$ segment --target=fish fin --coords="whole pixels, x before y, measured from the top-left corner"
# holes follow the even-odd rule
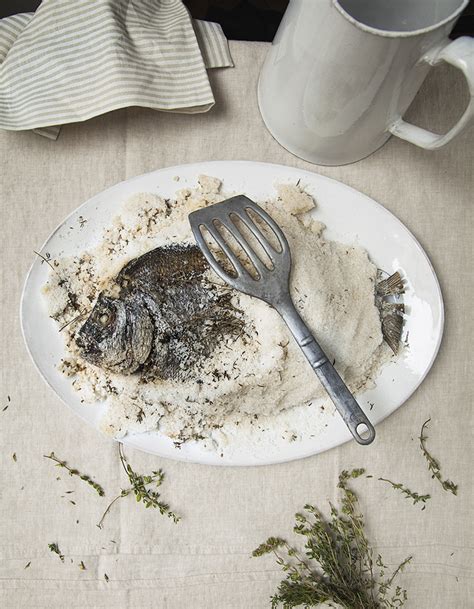
[[[394,354],[398,353],[402,333],[403,323],[403,318],[398,313],[394,312],[382,317],[382,334],[385,340]]]
[[[405,289],[404,288],[403,280],[398,270],[396,272],[389,276],[388,278],[381,281],[376,285],[376,291],[378,295],[383,296],[395,295],[404,293]]]

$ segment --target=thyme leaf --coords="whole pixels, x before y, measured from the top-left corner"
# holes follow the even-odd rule
[[[411,490],[404,486],[400,483],[395,483],[390,480],[381,477],[377,480],[386,482],[392,486],[396,490],[400,490],[402,494],[404,494],[406,498],[410,498],[413,500],[413,504],[415,505],[420,502],[424,504],[422,508],[422,512],[426,507],[426,503],[432,496],[428,494],[424,495],[421,495],[416,492],[411,491]]]
[[[64,468],[68,470],[70,476],[78,476],[82,480],[86,482],[96,491],[99,496],[104,496],[105,492],[101,485],[96,482],[89,476],[81,473],[76,469],[69,466],[66,461],[63,461],[57,458],[53,451],[48,455],[43,455],[44,458],[49,459],[55,462],[57,467]]]
[[[97,526],[101,529],[105,518],[112,506],[116,501],[133,493],[137,502],[142,502],[147,509],[151,507],[159,509],[161,515],[166,515],[175,523],[179,522],[180,518],[177,514],[170,510],[170,506],[160,499],[161,495],[158,491],[151,489],[150,485],[154,484],[155,488],[160,487],[164,479],[164,473],[161,469],[145,476],[135,472],[129,463],[123,451],[123,445],[119,442],[119,455],[121,463],[131,485],[128,489],[123,489],[119,495],[115,497],[107,507],[100,520]]]
[[[348,486],[348,481],[357,478],[366,472],[363,468],[350,471],[343,470],[339,476],[340,502],[338,508],[330,503],[330,517],[324,517],[317,507],[307,504],[302,512],[295,515],[294,532],[303,537],[305,550],[303,555],[280,537],[271,537],[254,550],[253,556],[260,556],[272,552],[286,576],[271,599],[271,607],[275,609],[281,605],[286,609],[303,606],[307,609],[326,602],[348,609],[399,609],[407,598],[406,590],[397,585],[393,591],[393,581],[411,559],[407,558],[389,575],[380,555],[375,557],[364,530],[364,518],[360,511],[357,496]]]
[[[8,409],[11,402],[11,398],[10,395],[7,395],[7,405],[4,406],[2,410],[2,412],[6,411]]]
[[[448,479],[444,480],[442,479],[439,461],[432,456],[426,447],[426,441],[429,437],[424,434],[425,429],[431,420],[431,417],[423,423],[419,437],[421,450],[427,461],[429,470],[433,475],[430,477],[437,479],[445,491],[448,491],[457,496],[458,485]]]
[[[48,544],[50,551],[58,555],[61,561],[64,562],[65,557],[64,556],[61,552],[57,543],[52,543]]]

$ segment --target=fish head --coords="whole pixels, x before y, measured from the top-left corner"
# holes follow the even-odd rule
[[[147,359],[151,351],[153,339],[153,322],[144,304],[138,297],[118,298],[101,293],[90,315],[79,331],[76,337],[76,343],[81,355],[87,362],[104,369],[124,374],[134,373]]]

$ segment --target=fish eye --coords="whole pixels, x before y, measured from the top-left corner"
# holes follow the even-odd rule
[[[105,311],[101,312],[97,312],[96,316],[96,320],[101,326],[106,327],[113,321],[113,315]]]

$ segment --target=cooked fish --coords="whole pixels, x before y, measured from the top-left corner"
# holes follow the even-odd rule
[[[198,364],[211,354],[223,337],[236,336],[241,333],[243,323],[237,310],[232,307],[230,290],[212,283],[206,277],[208,265],[197,246],[174,245],[155,249],[129,262],[105,290],[99,296],[91,314],[77,334],[76,343],[84,359],[97,366],[117,373],[130,374],[140,371],[144,381],[156,379],[185,379],[197,373]]]

